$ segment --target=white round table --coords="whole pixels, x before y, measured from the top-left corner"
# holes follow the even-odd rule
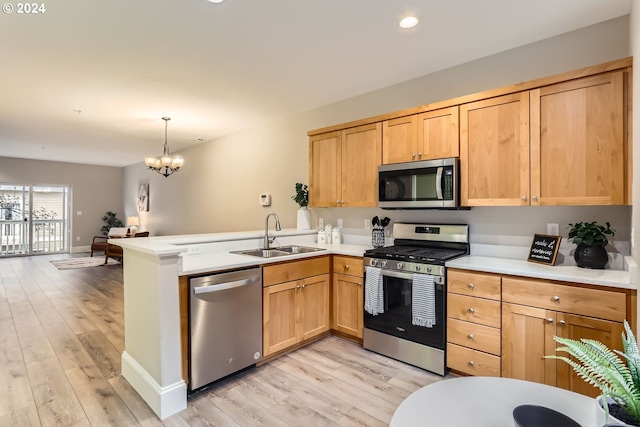
[[[523,404],[530,404],[544,406],[562,413],[573,419],[583,427],[596,427],[596,404],[593,398],[559,388],[527,381],[505,378],[483,377],[462,377],[443,380],[426,386],[409,395],[399,406],[391,419],[390,427],[439,426],[466,427],[510,427],[515,425],[512,413],[514,408]]]

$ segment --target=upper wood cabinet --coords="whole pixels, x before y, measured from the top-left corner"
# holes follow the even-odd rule
[[[531,193],[540,205],[620,205],[625,203],[625,187],[624,76],[622,71],[589,77],[536,89],[531,91]]]
[[[370,207],[377,206],[377,177],[378,167],[381,163],[382,139],[382,127],[381,122],[318,135],[310,137],[310,151],[309,176],[310,183],[309,206],[314,207]]]
[[[516,206],[529,204],[529,92],[522,92],[471,103],[460,106],[460,157],[461,205],[466,206],[489,206],[493,205]]]
[[[461,203],[465,206],[561,205],[620,205],[625,203],[625,122],[624,71],[618,71],[573,80],[523,92],[460,105],[461,161]]]
[[[453,107],[445,108],[384,121],[383,126],[383,164],[387,164],[454,157],[459,157],[459,116],[458,105]]]

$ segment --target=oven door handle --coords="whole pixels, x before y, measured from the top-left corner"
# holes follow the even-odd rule
[[[381,276],[391,277],[409,280],[412,280],[414,274],[420,274],[424,275],[426,274],[419,273],[403,272],[391,270],[386,270],[382,269],[381,272]],[[435,284],[444,284],[444,276],[440,276],[432,275]]]

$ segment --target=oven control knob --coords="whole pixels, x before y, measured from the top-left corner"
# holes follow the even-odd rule
[[[414,271],[418,272],[420,271],[420,267],[419,265],[415,265],[414,267]]]
[[[387,263],[387,262],[385,259],[383,262],[382,260],[381,267],[386,267]]]
[[[397,269],[401,269],[403,268],[403,264],[402,262],[398,262],[397,265]]]
[[[370,265],[375,266],[377,265],[378,261],[377,259],[373,259],[371,260],[370,261]]]
[[[432,267],[428,266],[427,265],[426,270],[429,274],[432,270]]]

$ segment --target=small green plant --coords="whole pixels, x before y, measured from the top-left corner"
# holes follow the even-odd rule
[[[615,236],[615,230],[610,227],[610,222],[605,222],[606,226],[600,225],[594,221],[592,222],[580,222],[573,224],[569,224],[570,228],[568,236],[576,245],[584,244],[589,246],[594,244],[603,248],[607,246],[608,242],[606,235]]]
[[[586,382],[593,385],[601,390],[603,396],[608,396],[627,413],[636,425],[640,425],[640,355],[635,337],[626,319],[624,325],[626,333],[622,333],[623,352],[617,350],[613,351],[599,341],[588,339],[575,340],[555,336],[554,340],[564,346],[556,348],[556,352],[566,352],[576,360],[571,359],[565,356],[549,355],[544,357],[562,360],[571,366],[576,373]]]
[[[308,185],[300,183],[296,183],[295,188],[296,194],[290,197],[301,207],[305,207],[308,206]]]
[[[109,230],[113,227],[124,227],[123,221],[117,218],[117,214],[111,211],[107,211],[102,219],[105,224],[101,228],[101,233],[107,237]]]

